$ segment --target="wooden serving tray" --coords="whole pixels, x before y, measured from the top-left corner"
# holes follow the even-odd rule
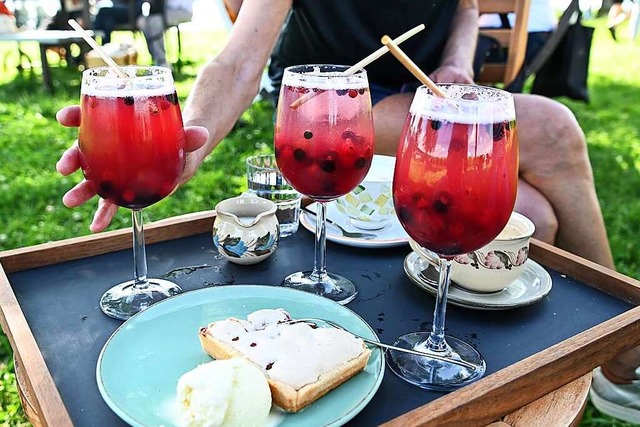
[[[563,391],[548,395],[552,391],[577,380],[563,389],[581,405],[584,401],[591,370],[621,352],[640,344],[640,308],[635,307],[640,301],[640,282],[543,243],[533,240],[531,246],[530,257],[558,275],[553,278],[561,281],[565,276],[581,286],[603,292],[602,297],[630,303],[629,308],[614,316],[494,372],[488,372],[486,377],[457,391],[434,398],[429,402],[403,414],[393,416],[387,425],[486,425],[500,419],[509,422],[504,416],[538,399],[544,399],[529,406],[534,409],[549,402],[557,402]],[[125,229],[13,250],[0,252],[0,320],[13,348],[24,396],[28,395],[31,412],[37,414],[41,425],[62,426],[73,425],[70,413],[63,399],[35,335],[42,326],[29,324],[10,279],[12,275],[71,262],[81,262],[85,259],[131,248],[131,230]],[[210,233],[215,215],[212,210],[168,219],[149,224],[145,231],[148,246]],[[371,258],[372,265],[379,265],[385,258],[385,253],[378,251],[364,252],[360,249],[330,246],[329,250],[348,257],[349,251],[360,251],[357,256]],[[394,387],[404,387],[388,370],[383,385],[388,381],[394,382]],[[409,279],[399,273],[393,277],[397,282],[403,276],[408,290],[421,294],[409,284]],[[312,240],[301,231],[292,240]],[[388,267],[402,271],[402,266],[395,263]],[[426,310],[423,318],[430,319],[433,311]],[[417,388],[413,387],[407,393],[418,394]],[[397,259],[403,253],[389,252]],[[112,321],[104,316],[97,321]],[[524,411],[510,417],[524,416]]]

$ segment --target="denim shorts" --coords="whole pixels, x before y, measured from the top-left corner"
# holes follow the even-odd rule
[[[372,104],[374,106],[385,98],[389,96],[401,93],[414,93],[421,84],[418,82],[413,83],[407,83],[402,85],[398,87],[393,87],[370,83],[370,89]]]

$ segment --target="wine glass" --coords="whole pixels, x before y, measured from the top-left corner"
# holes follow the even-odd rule
[[[111,288],[101,297],[100,306],[105,314],[115,318],[125,320],[134,314],[167,297],[182,292],[179,286],[167,280],[148,278],[144,238],[142,209],[159,201],[173,192],[177,186],[185,165],[184,147],[185,137],[179,104],[171,72],[168,68],[158,67],[129,66],[121,68],[127,77],[121,77],[108,67],[95,68],[84,71],[81,89],[81,103],[82,117],[79,134],[80,163],[86,180],[90,186],[100,197],[115,204],[132,210],[133,238],[134,279]]]
[[[440,86],[447,98],[438,97],[427,87],[420,87],[416,93],[399,141],[393,186],[394,205],[402,226],[419,246],[438,255],[440,273],[432,332],[415,332],[399,337],[393,345],[447,357],[447,362],[390,350],[388,360],[390,368],[403,379],[425,389],[449,391],[479,379],[484,374],[486,366],[484,359],[469,343],[445,334],[445,315],[451,263],[454,256],[474,251],[493,240],[507,224],[515,203],[518,175],[518,146],[515,122],[515,110],[512,95],[499,89],[468,85],[449,84]]]
[[[350,192],[362,181],[370,168],[374,150],[371,102],[366,72],[361,70],[349,75],[342,73],[349,67],[336,65],[302,65],[285,68],[278,105],[275,129],[275,153],[277,164],[286,180],[299,192],[317,202],[315,241],[315,260],[313,270],[293,273],[284,279],[282,285],[322,295],[342,304],[352,301],[357,293],[352,280],[326,271],[326,204]]]

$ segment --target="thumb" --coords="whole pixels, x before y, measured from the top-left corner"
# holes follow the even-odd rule
[[[189,126],[185,128],[185,152],[192,152],[197,150],[205,145],[209,137],[209,132],[207,128],[200,126]]]

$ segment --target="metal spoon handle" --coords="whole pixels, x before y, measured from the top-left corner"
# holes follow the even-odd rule
[[[355,336],[363,340],[367,344],[375,346],[393,350],[412,354],[425,357],[443,362],[461,366],[465,367],[469,369],[475,370],[477,367],[473,365],[462,360],[451,359],[434,353],[427,353],[411,349],[407,349],[398,347],[380,342],[375,341],[353,334]]]
[[[322,322],[335,328],[343,330],[362,340],[367,344],[379,347],[421,356],[448,363],[460,366],[473,370],[478,368],[474,365],[463,360],[453,359],[445,357],[433,352],[429,353],[411,349],[402,348],[376,341],[357,335],[334,322],[323,319],[313,318],[304,318],[302,319],[295,319],[288,322],[291,323],[299,323],[299,322],[317,324],[317,322]]]
[[[339,224],[329,218],[325,217],[326,223],[331,224],[340,230],[343,236],[349,238],[363,239],[368,240],[373,239],[377,237],[377,235],[371,233],[357,232],[349,231],[347,230]],[[302,210],[310,214],[315,216],[317,213],[305,206]]]

